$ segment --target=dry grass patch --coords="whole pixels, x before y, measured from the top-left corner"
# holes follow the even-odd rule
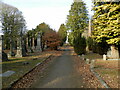
[[[108,85],[109,86],[112,88],[118,88],[118,87],[119,82],[118,84],[119,77],[119,73],[118,75],[120,68],[118,65],[119,60],[118,62],[118,60],[108,60],[110,61],[97,60],[95,63],[95,70],[102,78]]]

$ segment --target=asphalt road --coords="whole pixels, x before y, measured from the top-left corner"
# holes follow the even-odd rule
[[[66,51],[64,51],[63,55],[56,58],[49,66],[46,70],[44,75],[43,76],[42,78],[41,76],[39,77],[38,78],[37,82],[33,84],[32,88],[78,88],[85,87],[85,85],[83,83],[82,77],[79,75],[74,67],[75,63],[74,62],[74,57],[75,56],[71,55],[71,51],[67,51],[69,50],[67,48]]]

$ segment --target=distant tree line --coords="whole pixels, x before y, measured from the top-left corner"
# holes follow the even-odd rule
[[[9,49],[10,49],[10,53],[14,52],[13,51],[13,47],[16,48],[17,48],[17,38],[23,37],[21,38],[23,38],[26,32],[26,23],[21,11],[20,12],[17,8],[10,5],[6,4],[2,2],[0,2],[0,7],[1,5],[0,10],[0,20],[2,24],[2,30],[4,34],[4,48]]]
[[[66,26],[63,24],[62,23],[58,31],[59,32],[57,32],[51,28],[50,27],[49,25],[44,22],[39,24],[39,25],[35,26],[37,27],[31,30],[27,30],[26,23],[26,22],[23,15],[22,16],[22,12],[17,9],[17,8],[10,5],[6,4],[2,2],[0,2],[0,20],[2,24],[2,30],[4,34],[3,39],[4,37],[4,44],[3,42],[4,46],[3,44],[5,50],[10,50],[9,54],[10,53],[11,54],[14,52],[12,51],[17,49],[17,44],[18,46],[17,40],[18,42],[20,38],[24,44],[26,52],[28,52],[28,47],[33,52],[33,50],[32,46],[36,46],[37,44],[37,39],[38,33],[40,33],[41,39],[41,46],[43,51],[45,48],[56,49],[59,47],[57,46],[62,46],[64,44],[66,37]],[[28,43],[28,46],[27,45]]]

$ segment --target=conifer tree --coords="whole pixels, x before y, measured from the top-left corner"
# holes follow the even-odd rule
[[[71,31],[72,34],[69,35],[73,35],[72,38],[73,36],[73,41],[69,40],[69,41],[73,42],[74,49],[77,54],[81,54],[85,53],[85,50],[80,50],[80,48],[84,48],[85,49],[84,47],[86,46],[85,43],[84,38],[82,38],[82,35],[81,37],[83,31],[85,30],[88,24],[88,18],[87,14],[88,16],[87,11],[85,5],[86,4],[82,1],[80,2],[74,2],[71,6],[71,10],[69,11],[69,15],[67,17],[67,24],[66,25],[68,30],[72,30]],[[84,42],[84,43],[82,46],[81,43],[82,43]]]
[[[107,42],[107,45],[108,43],[111,47],[112,53],[111,53],[113,58],[118,58],[119,56],[118,51],[116,51],[117,49],[117,47],[115,46],[120,45],[120,11],[119,13],[120,9],[120,2],[96,2],[95,1],[94,6],[93,10],[95,11],[93,18],[93,29],[94,27],[93,35],[92,37],[99,43],[103,42]]]
[[[60,29],[59,27],[58,33],[60,36],[62,40],[61,45],[63,45],[66,40],[67,34],[66,26],[63,24],[61,24]]]

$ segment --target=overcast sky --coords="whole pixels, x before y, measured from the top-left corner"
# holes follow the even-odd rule
[[[44,22],[50,25],[50,27],[56,30],[58,30],[61,24],[64,23],[65,23],[67,16],[69,13],[70,8],[72,3],[73,3],[73,0],[2,0],[2,2],[4,2],[17,8],[21,11],[22,11],[23,15],[24,16],[27,23],[27,29],[30,30],[33,28],[34,28],[41,23]],[[83,0],[87,5],[89,12],[89,14],[93,14],[90,12],[92,3],[91,2],[93,1],[89,0]]]

